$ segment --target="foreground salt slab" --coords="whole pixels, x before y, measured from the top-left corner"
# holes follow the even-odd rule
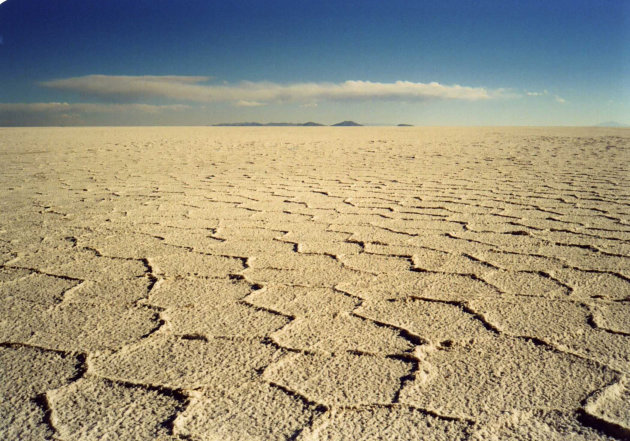
[[[63,385],[75,378],[79,372],[78,366],[79,362],[78,358],[55,352],[41,350],[20,345],[0,347],[0,366],[2,366],[3,374],[0,380],[0,431],[6,439],[42,440],[50,438],[53,432],[46,422],[47,402],[46,395],[47,391]]]
[[[216,439],[235,440],[250,439],[283,440],[293,437],[317,415],[321,413],[322,409],[301,399],[276,386],[263,382],[255,381],[245,383],[234,389],[221,390],[216,388],[204,389],[193,398],[189,407],[175,421],[175,433],[197,439]]]
[[[230,384],[234,386],[257,377],[257,372],[271,363],[281,355],[282,351],[277,348],[254,339],[243,340],[217,339],[212,340],[179,338],[162,335],[156,335],[151,338],[129,346],[118,352],[95,355],[90,361],[94,372],[103,377],[138,384],[146,384],[178,389],[185,388],[192,389],[214,385]]]
[[[421,439],[429,441],[465,440],[470,438],[470,424],[463,422],[439,418],[415,409],[402,406],[367,406],[359,409],[345,409],[333,412],[319,419],[313,429],[303,433],[299,440],[326,440],[343,439],[368,440],[384,438],[391,440],[400,440]]]
[[[421,300],[409,300],[365,302],[355,311],[357,315],[370,319],[379,321],[404,330],[416,338],[424,346],[448,346],[458,342],[469,342],[476,339],[491,338],[493,334],[484,327],[484,323],[458,305],[441,302]]]
[[[492,439],[501,439],[523,441],[534,439],[542,439],[552,441],[562,441],[568,439],[578,441],[612,441],[618,439],[581,424],[581,419],[579,415],[572,412],[563,412],[555,410],[539,410],[537,411],[514,411],[498,418],[473,433],[471,439],[477,441]]]
[[[334,316],[324,316],[320,315],[313,318],[307,318],[297,319],[279,331],[272,334],[272,338],[280,345],[287,348],[306,351],[323,351],[328,352],[353,351],[376,354],[392,354],[413,351],[413,344],[401,337],[397,331],[377,325],[358,317],[342,313]]]
[[[623,372],[630,372],[630,348],[626,335],[606,331],[591,324],[591,314],[587,306],[579,303],[556,299],[552,300],[535,297],[519,298],[504,296],[500,298],[490,298],[471,302],[472,309],[481,313],[489,323],[507,334],[535,338],[553,344],[554,346],[607,365]]]
[[[181,406],[181,402],[170,394],[154,389],[127,385],[101,380],[82,379],[66,387],[49,391],[49,399],[54,409],[51,421],[62,439],[84,440],[99,439],[118,439],[122,438],[143,440],[156,439],[167,439],[168,431],[168,422]]]
[[[625,377],[596,394],[589,399],[585,408],[587,416],[597,423],[607,428],[610,433],[621,438],[626,438],[630,436],[630,381],[626,375]]]
[[[418,376],[402,389],[400,397],[401,402],[430,410],[439,414],[456,418],[479,420],[489,419],[511,410],[527,411],[539,408],[548,408],[570,411],[576,409],[582,400],[618,377],[615,372],[595,363],[575,357],[569,357],[531,341],[498,336],[493,338],[481,339],[432,351],[425,355],[421,363],[422,375]]]
[[[350,353],[343,353],[338,355],[314,355],[292,354],[266,369],[264,373],[264,378],[274,383],[296,391],[311,401],[329,405],[345,405],[391,403],[399,389],[400,379],[412,371],[412,363],[396,359],[373,356],[364,357]]]
[[[592,307],[593,313],[593,319],[596,325],[600,328],[614,332],[621,333],[630,334],[630,303],[601,303]]]

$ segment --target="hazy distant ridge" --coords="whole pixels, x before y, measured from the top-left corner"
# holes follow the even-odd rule
[[[274,122],[269,123],[249,122],[224,123],[214,124],[214,126],[251,126],[255,127],[270,126],[278,127],[289,126],[301,126],[299,127],[308,126],[327,126],[323,124],[310,121],[303,123],[296,123]],[[362,124],[357,123],[353,121],[344,121],[331,125],[334,126],[362,126]]]
[[[605,121],[607,122],[603,122],[596,125],[596,127],[616,127],[625,128],[630,127],[630,125],[614,121]]]
[[[314,122],[298,123],[274,122],[269,123],[249,122],[237,122],[235,123],[224,123],[214,124],[214,126],[255,126],[253,127],[260,126],[272,126],[276,127],[291,126],[324,126],[324,124]]]

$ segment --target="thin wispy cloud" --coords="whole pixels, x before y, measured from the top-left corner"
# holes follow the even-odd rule
[[[191,102],[229,102],[243,106],[254,106],[271,103],[295,102],[304,103],[313,103],[324,100],[334,101],[379,99],[386,100],[423,100],[438,99],[475,101],[504,96],[503,89],[491,90],[481,87],[472,87],[457,85],[444,85],[436,82],[426,83],[399,81],[388,83],[365,81],[347,81],[339,83],[312,82],[304,83],[282,84],[270,82],[242,82],[235,84],[202,84],[210,79],[209,77],[171,76],[125,76],[89,75],[85,76],[45,81],[40,84],[46,87],[110,99],[158,98]]]
[[[564,103],[566,103],[566,100],[558,95],[550,95],[549,91],[546,89],[541,92],[533,91],[526,91],[525,94],[529,97],[534,97],[551,96],[555,102],[563,104]]]

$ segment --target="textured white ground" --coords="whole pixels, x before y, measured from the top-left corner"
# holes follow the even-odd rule
[[[27,128],[0,130],[0,438],[4,440],[373,440],[602,440],[630,439],[630,129],[272,128]]]

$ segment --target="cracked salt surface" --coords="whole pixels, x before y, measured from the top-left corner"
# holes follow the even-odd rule
[[[0,365],[0,439],[275,440],[487,440],[492,439],[601,440],[630,439],[630,240],[629,131],[622,129],[425,129],[365,128],[350,131],[342,129],[90,128],[82,129],[5,129],[0,140]]]

